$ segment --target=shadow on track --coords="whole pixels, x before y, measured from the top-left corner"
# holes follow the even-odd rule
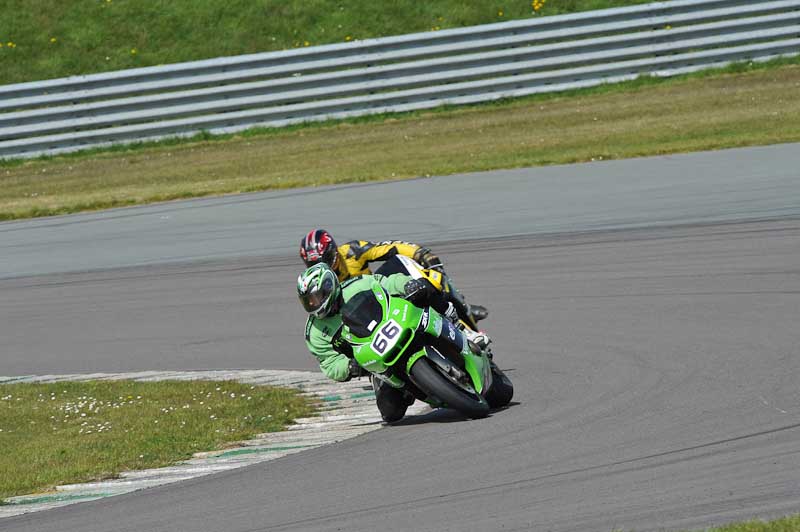
[[[396,422],[386,424],[386,426],[394,427],[419,425],[429,423],[449,423],[460,422],[479,421],[467,417],[452,409],[440,408],[424,414],[411,416],[407,416]],[[505,411],[511,407],[521,404],[512,400],[507,406],[491,410],[490,417],[497,413]]]

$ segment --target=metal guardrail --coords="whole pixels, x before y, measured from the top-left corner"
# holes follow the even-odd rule
[[[74,151],[87,148],[197,134],[202,131],[229,133],[257,126],[281,126],[296,123],[480,102],[585,87],[631,79],[644,75],[669,76],[746,60],[759,61],[800,54],[800,0],[676,0],[642,5],[290,50],[232,57],[10,85],[0,86],[0,158],[15,158]]]

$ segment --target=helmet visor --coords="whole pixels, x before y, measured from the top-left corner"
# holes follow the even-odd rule
[[[333,280],[328,277],[324,277],[321,282],[319,287],[310,287],[308,291],[300,296],[301,302],[306,312],[319,316],[324,316],[327,312],[330,306],[331,298],[334,288]]]

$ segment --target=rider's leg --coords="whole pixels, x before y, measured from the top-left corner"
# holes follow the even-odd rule
[[[488,315],[488,309],[480,305],[468,304],[464,297],[452,282],[449,277],[445,275],[444,280],[443,292],[447,300],[453,303],[456,308],[460,318],[472,326],[474,326],[477,321],[485,319]],[[396,273],[403,273],[411,275],[413,277],[419,277],[418,273],[409,269],[398,256],[391,256],[374,272],[386,276]]]
[[[410,394],[401,389],[394,388],[381,380],[373,376],[372,381],[376,396],[376,403],[383,420],[388,423],[398,421],[403,418],[409,405],[414,402],[414,397]]]
[[[481,331],[474,329],[474,322],[466,321],[459,316],[460,322],[455,325],[456,331],[464,335],[470,343],[474,344],[479,348],[478,352],[486,350],[491,341],[491,340],[487,334]],[[443,324],[440,336],[444,335],[449,337],[456,336],[450,334],[450,330]],[[459,345],[457,350],[460,351],[462,342],[458,341]],[[447,323],[451,323],[448,319],[442,320]],[[457,341],[457,338],[449,338],[453,341]]]
[[[463,332],[454,324],[441,316],[441,327],[438,334],[433,334],[434,340],[432,343],[439,351],[452,361],[460,361],[458,355],[474,354],[477,355],[481,354],[490,341],[488,337],[482,333],[475,333],[471,330],[470,333],[479,337],[477,342],[472,341],[466,334],[466,328]],[[428,310],[432,314],[436,312],[433,308]]]
[[[467,303],[464,297],[448,277],[445,291],[447,299],[454,304],[458,312],[460,318],[472,326],[479,321],[488,317],[488,309],[484,306]]]
[[[408,274],[409,272],[405,266],[397,256],[393,256],[388,259],[374,272],[386,276],[397,273],[401,273]]]

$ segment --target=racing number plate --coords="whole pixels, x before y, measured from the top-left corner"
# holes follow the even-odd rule
[[[380,355],[383,356],[393,348],[399,339],[401,329],[398,323],[390,318],[376,334],[371,342],[371,346],[374,351]]]

